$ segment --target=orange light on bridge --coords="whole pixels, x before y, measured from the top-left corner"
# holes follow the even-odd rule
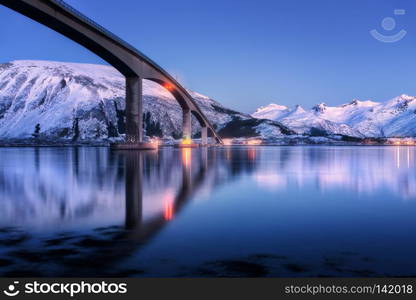
[[[172,91],[174,88],[171,84],[167,83],[166,83],[163,85],[167,90]]]

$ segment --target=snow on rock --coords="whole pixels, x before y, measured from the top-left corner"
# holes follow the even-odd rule
[[[26,140],[36,136],[48,140],[82,141],[93,142],[123,139],[125,131],[125,78],[111,66],[45,61],[14,61],[0,64],[0,140]],[[416,136],[416,97],[403,94],[385,102],[363,101],[355,99],[348,103],[337,106],[331,106],[321,103],[308,110],[298,105],[291,108],[282,105],[272,104],[261,107],[251,116],[225,107],[211,98],[193,91],[189,92],[201,109],[218,131],[228,137],[258,136],[267,139],[296,134],[317,136],[330,135],[344,135],[354,137],[401,137]],[[180,138],[182,129],[182,110],[170,92],[155,82],[143,80],[143,106],[146,135]],[[193,117],[193,134],[198,133],[200,127]]]
[[[13,61],[9,63],[0,64],[0,138],[4,140],[13,139],[28,139],[34,136],[37,124],[39,124],[38,136],[47,139],[77,141],[97,141],[123,138],[125,131],[125,78],[111,66],[45,61]],[[146,133],[150,136],[155,135],[177,138],[181,136],[182,126],[182,110],[169,91],[156,83],[144,79],[143,86],[143,107]],[[251,119],[252,117],[226,108],[208,97],[195,92],[189,91],[201,109],[214,126],[219,130],[232,120],[236,118],[243,119]],[[193,132],[196,133],[199,129],[196,119],[193,119]],[[271,131],[266,126],[265,130]]]
[[[252,116],[258,118],[264,118],[277,121],[299,133],[319,133],[319,130],[328,134],[339,134],[357,137],[399,137],[416,136],[416,97],[403,94],[388,101],[382,102],[366,101],[362,101],[355,99],[348,103],[341,105],[332,107],[322,103],[315,106],[310,110],[306,111],[297,106],[292,109],[281,110],[279,105],[274,104],[258,109]],[[267,111],[267,114],[263,114],[262,111]]]
[[[258,108],[254,114],[256,118],[265,119],[275,120],[284,113],[289,111],[289,108],[285,106],[272,103],[268,105]]]
[[[274,106],[269,106],[267,109],[263,107],[263,111],[269,111],[268,116],[277,115],[277,118],[271,118],[271,120],[277,121],[293,130],[298,134],[324,135],[329,134],[335,134],[362,137],[362,135],[357,131],[344,124],[339,124],[318,116],[327,110],[327,106],[323,103],[316,106],[309,111],[307,111],[299,105],[297,105],[292,109],[287,109],[283,111],[279,110],[278,114],[273,114]],[[265,114],[260,114],[256,111],[253,115],[253,117],[262,118]]]

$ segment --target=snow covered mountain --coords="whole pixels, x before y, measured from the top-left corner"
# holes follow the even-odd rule
[[[43,61],[14,61],[9,63],[0,64],[0,140],[23,140],[35,137],[45,139],[75,141],[99,141],[115,139],[122,139],[125,132],[125,78],[111,66]],[[145,129],[148,136],[160,136],[177,138],[181,137],[182,117],[182,111],[177,102],[170,93],[158,84],[145,80],[143,84]],[[259,121],[250,116],[226,108],[210,98],[195,92],[189,91],[207,117],[221,132],[223,128],[228,135],[234,135],[229,129],[235,123],[245,122],[252,133],[265,137],[269,135],[278,136],[289,132],[280,123],[263,120]],[[199,129],[196,120],[193,120],[193,132],[197,133]]]
[[[77,142],[97,142],[123,139],[125,131],[125,81],[123,76],[110,66],[42,61],[15,61],[8,63],[0,64],[0,141],[36,139],[45,140]],[[252,116],[229,109],[210,98],[192,91],[189,91],[202,110],[222,137],[258,137],[270,139],[296,134],[304,134],[316,136],[335,134],[356,137],[395,137],[416,136],[416,97],[402,95],[385,102],[361,101],[355,100],[343,105],[333,107],[320,103],[308,111],[298,105],[292,108],[275,104],[259,108]],[[158,84],[144,80],[144,116],[146,135],[178,138],[181,136],[182,118],[181,108],[171,94]],[[198,135],[199,129],[197,121],[193,119],[193,133]]]
[[[307,111],[298,105],[292,108],[274,104],[259,108],[252,116],[257,118],[266,119],[277,121],[301,134],[306,133],[314,135],[319,133],[324,134],[340,134],[357,137],[401,137],[416,136],[416,97],[405,95],[404,94],[384,102],[362,101],[355,99],[349,103],[334,107],[328,106],[324,103],[320,103]]]

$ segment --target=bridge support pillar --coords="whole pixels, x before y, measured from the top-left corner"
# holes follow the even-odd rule
[[[191,138],[192,129],[191,126],[191,111],[188,109],[184,109],[183,112],[183,124],[182,128],[183,132],[183,139],[187,141],[189,140],[190,142]]]
[[[189,109],[183,109],[183,113],[182,136],[182,142],[177,145],[176,146],[180,148],[192,148],[197,147],[200,145],[192,143],[192,137],[191,116],[191,110]]]
[[[125,143],[115,144],[112,145],[112,148],[118,150],[150,150],[157,149],[157,145],[150,143],[143,143],[143,119],[142,86],[142,78],[138,77],[126,77],[126,103],[125,107],[126,121],[126,136]]]
[[[129,78],[126,78],[126,143],[141,143],[143,140],[143,127],[142,104],[142,79],[139,77],[133,77]]]
[[[201,145],[205,146],[208,145],[208,127],[204,126],[202,126],[201,129]]]

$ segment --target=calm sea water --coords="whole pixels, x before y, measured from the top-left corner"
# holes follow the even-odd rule
[[[316,147],[230,147],[202,149],[182,149],[163,148],[156,152],[113,152],[106,148],[0,148],[0,276],[77,276],[213,277],[222,276],[243,277],[268,276],[416,276],[416,147]]]

